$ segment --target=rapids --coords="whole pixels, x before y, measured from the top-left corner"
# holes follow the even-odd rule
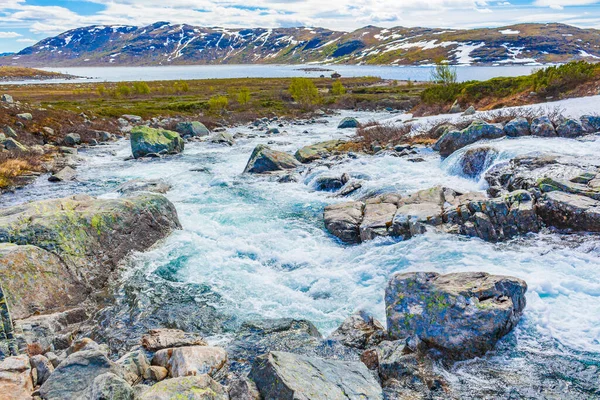
[[[390,115],[345,112],[329,119],[329,124],[285,125],[284,134],[240,140],[232,147],[206,143],[188,143],[183,154],[158,160],[124,161],[131,151],[127,140],[79,151],[86,161],[78,170],[78,182],[53,184],[42,176],[35,183],[4,198],[2,206],[78,193],[110,197],[118,185],[133,178],[162,178],[174,186],[167,196],[176,206],[183,228],[146,253],[134,255],[121,281],[116,284],[117,308],[128,309],[131,292],[151,293],[173,282],[183,294],[187,287],[204,287],[192,297],[199,307],[209,306],[228,323],[207,329],[213,340],[226,340],[228,330],[247,319],[258,317],[293,317],[311,320],[326,336],[355,310],[366,309],[385,322],[383,295],[390,274],[400,271],[435,271],[443,273],[474,270],[520,277],[528,283],[527,304],[523,317],[515,331],[502,340],[497,350],[482,359],[459,363],[443,372],[466,398],[548,398],[591,398],[600,394],[600,235],[565,235],[548,231],[498,244],[432,232],[404,242],[383,238],[356,246],[345,246],[324,231],[322,216],[324,206],[336,201],[329,192],[315,192],[311,185],[316,176],[349,174],[364,180],[364,186],[350,197],[355,198],[381,190],[406,193],[440,184],[460,190],[485,190],[485,181],[463,178],[457,167],[465,148],[445,160],[429,150],[422,150],[423,163],[414,163],[392,156],[362,156],[329,169],[315,168],[298,183],[280,183],[268,178],[241,174],[255,144],[264,143],[280,150],[293,152],[304,145],[349,136],[354,130],[336,130],[338,119],[352,115],[363,121]],[[491,143],[500,153],[487,167],[531,151],[547,151],[579,157],[596,157],[600,152],[600,137],[577,140],[532,138],[500,139]],[[232,128],[231,133],[255,133],[246,127]],[[136,277],[135,290],[127,283]],[[209,291],[211,298],[198,298]]]

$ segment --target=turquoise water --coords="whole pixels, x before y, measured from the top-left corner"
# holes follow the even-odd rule
[[[336,328],[343,319],[356,310],[366,309],[385,322],[383,295],[389,276],[397,271],[436,271],[441,273],[474,270],[516,276],[528,282],[527,306],[521,324],[500,345],[498,351],[484,359],[458,364],[445,374],[458,387],[487,387],[503,391],[512,385],[521,388],[544,388],[552,393],[562,393],[561,384],[582,394],[580,398],[592,398],[600,359],[600,239],[597,235],[569,236],[546,232],[498,244],[432,232],[406,242],[382,239],[355,246],[345,246],[325,232],[322,219],[323,206],[339,200],[311,189],[311,178],[297,183],[280,183],[268,178],[241,174],[255,144],[271,142],[274,148],[292,152],[303,145],[334,138],[342,138],[352,133],[335,130],[338,120],[348,113],[343,113],[324,125],[290,126],[281,129],[288,132],[267,138],[241,139],[232,147],[203,143],[188,143],[184,154],[161,160],[143,161],[123,161],[131,153],[127,140],[82,152],[87,161],[79,170],[79,183],[52,185],[41,179],[34,185],[5,200],[9,204],[81,191],[112,198],[117,184],[133,178],[163,178],[174,186],[167,196],[176,205],[183,228],[146,253],[135,255],[123,283],[134,273],[147,275],[153,283],[143,290],[153,291],[164,282],[207,287],[220,298],[213,305],[218,312],[232,316],[236,324],[253,317],[291,317],[309,319],[326,335]],[[455,168],[460,153],[444,161],[431,151],[423,151],[424,163],[413,163],[391,156],[362,157],[328,168],[315,168],[308,176],[350,174],[365,178],[365,187],[353,196],[358,197],[381,188],[407,193],[440,184],[463,190],[485,190],[485,183],[460,177]],[[494,141],[501,154],[497,162],[534,150],[550,150],[580,157],[596,156],[600,150],[600,140],[539,139],[526,138]],[[353,113],[361,120],[388,118],[387,114]],[[240,127],[230,132],[250,133],[246,127]],[[204,172],[190,171],[204,167]]]

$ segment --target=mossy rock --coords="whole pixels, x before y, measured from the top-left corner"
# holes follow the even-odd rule
[[[333,151],[334,151],[346,142],[342,140],[331,140],[327,141],[318,143],[303,147],[295,153],[295,158],[299,161],[303,163],[307,163],[327,156]]]
[[[172,154],[181,153],[184,149],[184,141],[177,132],[161,129],[152,128],[145,126],[137,126],[132,129],[130,137],[132,152],[135,158],[143,157],[153,154]]]

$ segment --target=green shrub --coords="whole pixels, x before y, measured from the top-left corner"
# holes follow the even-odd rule
[[[331,93],[334,95],[342,95],[346,93],[346,88],[345,88],[340,80],[336,80],[333,84],[332,86]]]
[[[173,84],[173,88],[176,93],[184,93],[189,92],[190,88],[189,89],[189,84],[185,81],[175,81]]]
[[[115,97],[119,98],[122,97],[128,97],[130,96],[132,91],[130,87],[123,83],[119,83],[121,84],[118,84],[115,90]]]
[[[532,76],[533,90],[543,95],[549,96],[553,96],[573,89],[577,86],[588,81],[596,75],[600,69],[599,65],[589,63],[585,61],[574,61],[563,65],[550,67],[536,71]]]
[[[431,74],[431,81],[439,84],[446,85],[451,85],[457,83],[457,74],[456,67],[454,67],[449,64],[444,60],[439,60],[436,65]]]
[[[134,82],[133,87],[133,93],[135,94],[139,94],[143,95],[150,94],[150,89],[149,85],[145,82]]]
[[[237,102],[242,105],[243,105],[247,104],[250,100],[250,95],[251,97],[250,90],[246,87],[240,89],[237,95]]]
[[[294,100],[300,104],[305,107],[318,104],[320,101],[320,96],[318,90],[313,81],[307,78],[293,78],[289,87],[289,91]]]
[[[98,95],[102,96],[106,95],[107,91],[105,85],[101,84],[96,89]]]
[[[424,90],[421,94],[421,98],[424,103],[429,104],[434,104],[454,102],[457,99],[463,88],[463,84],[454,83],[446,85],[438,84],[431,86]]]
[[[228,98],[225,96],[214,96],[209,99],[208,104],[209,108],[211,112],[220,113],[224,110],[225,110],[228,105]]]

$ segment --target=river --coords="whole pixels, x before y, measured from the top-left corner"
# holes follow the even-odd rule
[[[501,341],[496,351],[481,359],[458,363],[442,373],[467,398],[597,398],[600,372],[600,237],[596,235],[563,235],[546,231],[495,245],[477,239],[432,232],[404,242],[391,239],[380,239],[354,246],[343,245],[324,230],[322,216],[324,205],[340,200],[311,188],[316,175],[348,173],[367,182],[354,198],[383,189],[406,193],[440,184],[463,190],[485,190],[485,182],[463,178],[455,168],[462,151],[445,160],[428,149],[421,153],[426,162],[414,163],[393,156],[362,156],[329,169],[323,167],[312,170],[300,183],[279,183],[271,179],[241,174],[252,150],[259,143],[267,143],[274,148],[292,152],[302,146],[324,140],[346,137],[354,132],[335,129],[339,119],[350,114],[362,121],[391,118],[391,114],[345,112],[329,119],[327,124],[285,126],[281,135],[239,139],[233,147],[204,143],[188,143],[183,154],[158,160],[124,160],[131,154],[128,140],[80,151],[86,162],[78,169],[78,182],[53,184],[43,177],[30,186],[4,198],[7,205],[82,192],[105,197],[117,196],[114,190],[121,183],[134,178],[162,178],[174,186],[167,196],[176,206],[183,227],[153,249],[134,256],[119,288],[120,315],[128,314],[135,294],[137,301],[174,283],[181,294],[190,288],[203,287],[193,298],[199,309],[208,303],[234,326],[253,317],[292,317],[310,320],[326,335],[357,309],[366,309],[385,322],[383,291],[391,274],[400,271],[434,271],[442,273],[474,270],[519,277],[528,282],[527,306],[519,326]],[[527,138],[498,140],[491,144],[501,152],[494,164],[527,152],[547,150],[581,157],[596,156],[600,151],[600,139]],[[247,127],[231,128],[231,133],[255,133]],[[211,328],[214,341],[224,333]],[[169,300],[161,297],[162,307],[169,307]],[[209,291],[210,301],[203,297]]]

